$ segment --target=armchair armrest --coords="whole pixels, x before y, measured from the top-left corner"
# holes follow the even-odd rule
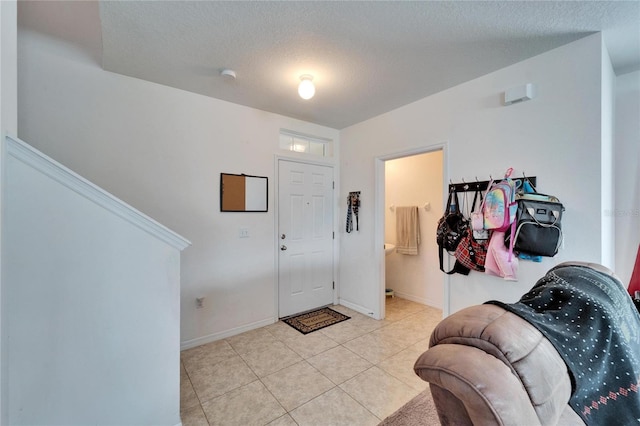
[[[429,349],[419,357],[414,366],[415,373],[430,384],[442,424],[523,425],[554,425],[561,421],[580,419],[568,405],[571,392],[571,382],[566,365],[551,343],[533,326],[521,318],[495,305],[480,305],[464,309],[444,319],[432,333]]]
[[[458,402],[448,401],[453,395],[464,408],[463,416],[456,419],[441,419],[442,424],[460,424],[466,416],[470,420],[462,423],[482,425],[526,424],[532,426],[540,424],[529,397],[521,382],[502,361],[480,349],[466,345],[442,344],[429,349],[419,357],[414,367],[417,374],[424,380],[430,383],[434,400],[438,397],[446,399],[440,403],[450,404]],[[439,416],[450,416],[457,411],[439,409]],[[446,391],[449,395],[438,390],[434,386]]]

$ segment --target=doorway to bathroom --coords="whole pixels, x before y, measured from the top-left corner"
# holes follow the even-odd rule
[[[442,214],[443,199],[446,192],[445,177],[445,145],[438,145],[408,152],[398,153],[378,158],[377,171],[377,192],[379,199],[376,213],[381,222],[376,237],[385,247],[382,256],[380,272],[380,303],[381,317],[385,315],[385,299],[391,292],[395,296],[444,310],[445,304],[445,279],[438,266],[438,247],[435,241],[435,232],[438,221]],[[417,254],[411,250],[399,250],[405,253],[398,252],[398,232],[403,232],[401,223],[399,231],[397,220],[404,206],[417,208],[417,225],[419,229],[417,235],[419,239]]]

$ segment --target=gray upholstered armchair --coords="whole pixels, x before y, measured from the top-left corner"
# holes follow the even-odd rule
[[[566,365],[549,341],[534,327],[516,315],[494,305],[479,305],[462,310],[444,319],[436,328],[431,336],[430,349],[421,355],[415,365],[415,371],[421,378],[429,383],[440,421],[444,425],[516,425],[520,426],[547,425],[584,425],[582,421],[568,404],[571,391],[571,384]]]
[[[552,335],[542,334],[535,321],[526,320],[508,305],[498,303],[468,307],[446,318],[435,328],[431,336],[429,349],[418,358],[414,367],[416,374],[429,383],[440,421],[444,425],[585,425],[584,421],[572,408],[576,387],[575,376],[566,362],[567,352],[562,357],[551,342]],[[558,309],[574,308],[579,302],[579,293],[586,294],[586,306],[582,305],[577,313],[595,308],[601,309],[600,318],[615,317],[620,321],[622,332],[607,335],[606,339],[627,339],[615,348],[626,346],[624,356],[600,364],[599,368],[616,368],[621,359],[626,362],[624,373],[629,377],[630,386],[628,394],[621,386],[620,393],[616,391],[618,384],[602,393],[606,397],[593,398],[593,409],[590,404],[579,406],[594,415],[600,415],[612,409],[620,419],[634,419],[640,416],[640,396],[637,391],[640,372],[640,318],[622,285],[611,271],[599,265],[576,262],[571,262],[554,268],[532,289],[517,305],[527,308],[540,308],[539,302],[532,303],[530,298],[542,296],[554,278],[566,290],[561,297],[556,297],[553,319],[546,318],[543,324],[553,328]],[[599,329],[610,327],[597,322],[599,318],[585,318],[579,341],[588,341],[587,328],[598,327],[596,341],[607,333]],[[595,293],[600,290],[606,298],[610,296],[617,311],[605,314],[606,301],[601,303]],[[562,278],[565,271],[577,277],[578,285],[573,292],[569,280]],[[587,289],[592,283],[595,289],[592,295]],[[546,314],[534,310],[534,316]],[[601,355],[608,350],[599,348]]]

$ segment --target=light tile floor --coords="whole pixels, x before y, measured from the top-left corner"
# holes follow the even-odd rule
[[[184,351],[181,355],[181,416],[183,425],[269,425],[273,426],[298,425],[320,426],[333,425],[376,425],[426,388],[427,384],[414,374],[413,365],[418,356],[427,349],[430,333],[443,316],[440,310],[396,297],[386,299],[386,320],[377,321],[343,306],[331,307],[351,317],[346,321],[309,334],[303,335],[282,322]]]

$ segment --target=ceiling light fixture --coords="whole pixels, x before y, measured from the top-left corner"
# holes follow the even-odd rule
[[[315,87],[312,81],[313,80],[313,76],[306,74],[299,77],[301,81],[298,87],[298,92],[301,98],[306,100],[310,99],[314,96],[315,92]]]

